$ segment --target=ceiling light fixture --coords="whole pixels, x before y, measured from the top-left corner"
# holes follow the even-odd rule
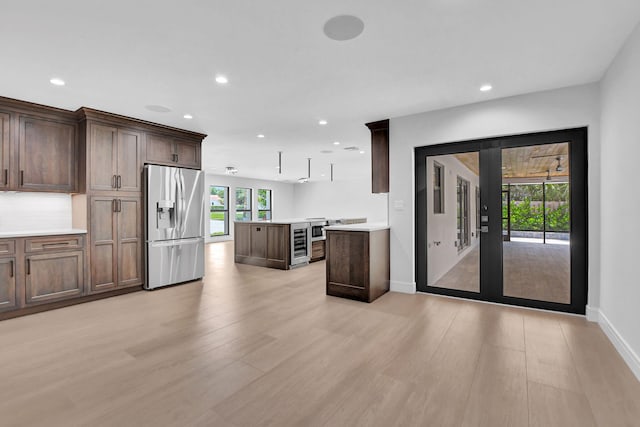
[[[332,143],[334,144],[332,145],[340,145],[340,142],[336,141]]]
[[[308,178],[304,177],[298,179],[298,183],[302,183],[300,184],[306,183],[308,182]]]
[[[227,166],[225,172],[225,174],[230,175],[234,175],[238,173],[238,172],[237,168],[231,166]]]
[[[365,154],[365,151],[362,150],[358,152],[361,154]]]
[[[339,15],[328,20],[323,27],[323,31],[328,38],[338,41],[344,41],[351,40],[359,36],[364,31],[364,22],[358,17],[350,15]]]
[[[318,121],[318,124],[321,125],[326,125],[328,124],[327,120],[322,119]]]
[[[265,135],[263,134],[259,134],[258,133],[257,138],[265,138]]]
[[[485,84],[480,87],[480,91],[485,92],[491,91],[492,89],[492,85],[488,84]]]
[[[149,105],[145,106],[145,108],[150,111],[161,113],[166,113],[171,112],[171,109],[167,107],[160,105]]]
[[[51,78],[50,81],[51,84],[58,86],[63,86],[66,84],[65,81],[59,78]]]
[[[193,116],[189,114],[185,114],[183,117],[185,119],[189,119],[187,120],[193,119]]]
[[[219,84],[226,84],[228,83],[228,79],[227,77],[222,75],[219,75],[215,77],[215,81]]]

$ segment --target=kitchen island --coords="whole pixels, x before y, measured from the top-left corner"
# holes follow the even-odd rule
[[[326,291],[327,295],[359,300],[367,302],[371,302],[389,290],[390,276],[389,248],[390,228],[387,224],[369,223],[362,224],[338,225],[326,227]]]
[[[304,251],[307,264],[309,260],[310,242],[310,224],[308,220],[300,219],[288,219],[286,220],[258,221],[235,221],[234,226],[234,255],[236,263],[240,263],[285,270],[290,269],[292,265],[300,265],[296,260],[295,248],[291,250],[293,233],[304,234]]]

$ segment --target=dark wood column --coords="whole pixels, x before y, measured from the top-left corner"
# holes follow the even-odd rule
[[[371,132],[371,150],[372,172],[372,193],[389,193],[389,119],[383,120],[365,124]]]

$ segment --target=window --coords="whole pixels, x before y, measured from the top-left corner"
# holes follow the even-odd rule
[[[469,246],[470,239],[469,238],[469,230],[470,226],[469,213],[470,196],[469,193],[470,182],[458,176],[457,179],[457,242],[458,252]]]
[[[249,188],[242,188],[238,187],[236,190],[236,198],[235,221],[252,221],[252,190]]]
[[[434,161],[433,191],[434,203],[433,202],[434,210],[434,214],[444,214],[444,166]]]
[[[222,186],[210,186],[210,236],[220,236],[229,234],[228,207],[228,187]]]
[[[272,190],[266,189],[258,189],[258,220],[272,220]]]

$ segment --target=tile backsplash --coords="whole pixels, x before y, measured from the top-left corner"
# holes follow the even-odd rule
[[[0,192],[0,232],[29,231],[68,229],[72,227],[72,208],[71,195],[54,193]]]

